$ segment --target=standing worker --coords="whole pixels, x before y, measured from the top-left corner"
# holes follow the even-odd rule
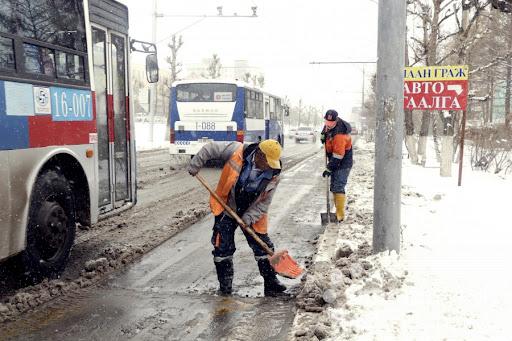
[[[352,129],[349,123],[341,119],[336,111],[331,109],[327,111],[324,117],[325,121],[325,125],[322,131],[321,140],[325,147],[326,156],[328,159],[328,164],[322,175],[324,177],[331,177],[330,190],[333,194],[336,208],[336,216],[339,223],[345,219],[345,206],[346,200],[345,187],[347,183],[350,171],[353,165],[352,140],[350,134]]]
[[[239,142],[232,142],[228,144],[215,142],[205,145],[191,160],[188,171],[194,177],[208,160],[224,160],[225,164],[217,187],[216,192],[242,219],[246,225],[251,227],[262,240],[274,251],[274,247],[267,233],[268,210],[279,181],[279,175],[281,171],[281,146],[276,140],[266,140],[259,143],[245,145]],[[234,236],[237,225],[236,221],[226,212],[212,195],[210,201],[210,206],[215,219],[211,241],[214,247],[213,253],[221,294],[228,295],[232,294],[233,268],[233,255],[236,250]],[[264,296],[275,296],[284,292],[286,288],[277,278],[274,270],[270,264],[266,253],[251,236],[244,232],[247,242],[252,249],[259,268],[260,273],[264,280]]]

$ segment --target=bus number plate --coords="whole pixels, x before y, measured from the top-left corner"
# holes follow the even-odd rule
[[[212,131],[216,130],[216,126],[215,122],[196,122],[196,130],[199,131]]]
[[[52,121],[93,121],[92,108],[92,97],[90,91],[70,89],[66,88],[52,87],[50,89],[51,94],[52,116]]]

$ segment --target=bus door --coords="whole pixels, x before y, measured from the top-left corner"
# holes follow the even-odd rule
[[[269,139],[270,133],[270,100],[268,96],[264,96],[264,110],[265,130],[265,140]]]
[[[105,212],[123,206],[126,202],[131,200],[130,186],[129,147],[128,142],[129,122],[128,109],[127,50],[127,36],[100,27],[92,26],[93,45],[94,79],[96,106],[98,141],[99,177],[99,202],[100,212]]]

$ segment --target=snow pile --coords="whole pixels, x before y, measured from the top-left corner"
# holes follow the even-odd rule
[[[297,315],[291,339],[304,340],[497,340],[511,339],[512,327],[508,320],[512,313],[512,270],[508,261],[512,242],[510,226],[510,201],[508,197],[512,190],[512,182],[508,179],[492,174],[464,169],[463,186],[458,188],[456,178],[440,178],[438,168],[413,166],[404,158],[402,189],[402,247],[399,255],[394,252],[371,255],[366,252],[352,253],[347,240],[361,247],[365,240],[371,244],[371,225],[368,220],[359,218],[357,214],[372,208],[364,193],[357,194],[355,199],[357,212],[349,217],[364,223],[359,231],[352,224],[341,227],[346,230],[346,235],[340,234],[338,240],[338,258],[331,256],[331,265],[321,266],[331,272],[328,287],[343,280],[344,288],[338,286],[335,304],[324,304],[321,312],[315,314],[300,310]],[[328,333],[322,337],[315,334],[315,328],[320,324],[327,326]],[[335,279],[336,269],[341,270],[343,276]],[[456,164],[452,174],[457,174]]]
[[[333,328],[337,332],[332,335],[333,339],[364,339],[365,334],[369,331],[372,331],[372,335],[378,335],[377,339],[388,340],[393,340],[395,336],[384,333],[380,330],[378,332],[374,332],[382,322],[382,319],[387,326],[387,316],[366,311],[366,306],[387,306],[390,300],[397,297],[405,281],[408,273],[404,268],[399,256],[394,252],[384,252],[366,258],[361,262],[369,267],[368,271],[365,276],[360,278],[353,282],[351,286],[345,291],[346,302],[343,307],[329,309],[326,314],[332,322]],[[373,336],[368,339],[374,340]]]
[[[341,224],[331,224],[327,226],[317,245],[318,250],[308,270],[303,289],[297,297],[297,306],[299,310],[294,321],[294,326],[291,333],[291,338],[298,340],[318,340],[327,339],[339,334],[342,329],[332,317],[331,311],[338,309],[346,310],[346,289],[367,277],[374,266],[371,262],[367,260],[371,253],[371,235],[373,192],[373,155],[369,147],[357,149],[355,166],[352,171],[349,181],[347,219]]]

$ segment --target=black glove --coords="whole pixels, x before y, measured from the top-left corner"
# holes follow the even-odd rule
[[[193,169],[194,168],[189,167],[187,170],[190,175],[192,176],[196,176],[198,173],[199,172]]]
[[[322,177],[330,177],[331,175],[331,171],[329,169],[325,169],[323,173],[322,172]]]

